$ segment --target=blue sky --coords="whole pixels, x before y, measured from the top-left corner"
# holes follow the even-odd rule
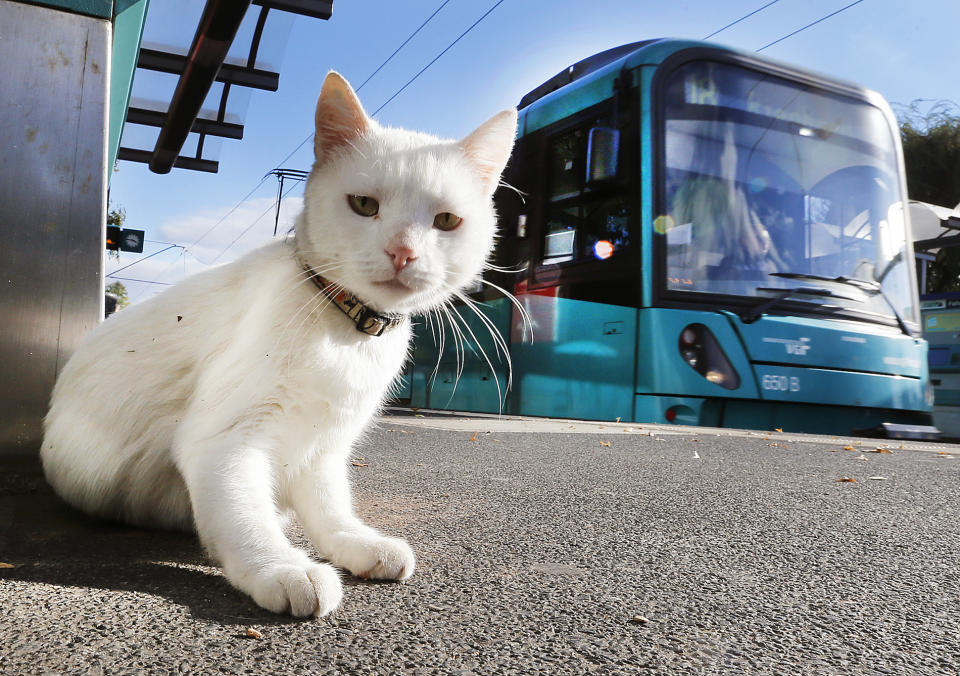
[[[219,145],[220,173],[210,174],[175,169],[168,175],[151,174],[145,165],[120,161],[111,186],[111,207],[124,207],[128,227],[145,229],[148,241],[143,255],[123,254],[120,263],[108,260],[107,273],[141,259],[171,243],[187,247],[171,249],[117,274],[123,277],[171,283],[212,263],[231,260],[272,237],[277,183],[272,177],[260,184],[262,178],[311,134],[314,103],[325,73],[335,68],[357,87],[443,2],[439,0],[336,0],[330,21],[290,17],[267,26],[279,38],[265,45],[264,54],[280,72],[279,92],[251,92],[245,106],[243,141],[223,140]],[[575,61],[610,47],[652,37],[702,38],[766,4],[770,0],[676,0],[667,3],[636,0],[506,0],[376,116],[380,123],[423,130],[452,139],[463,136],[495,112],[516,105],[522,95]],[[960,1],[928,0],[911,4],[902,0],[863,0],[851,8],[763,51],[764,55],[878,90],[891,104],[908,104],[916,99],[960,101],[955,31],[960,27]],[[367,110],[372,113],[497,1],[493,0],[450,0],[422,31],[358,93]],[[850,4],[853,0],[781,0],[712,38],[713,42],[753,51]],[[188,46],[197,20],[157,9],[164,0],[153,0],[146,35]],[[300,208],[302,189],[296,187],[283,202],[280,231],[291,222]],[[309,141],[282,166],[308,170],[313,156]],[[135,302],[162,290],[164,285],[124,282]]]

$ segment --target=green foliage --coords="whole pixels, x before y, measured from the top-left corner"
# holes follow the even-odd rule
[[[120,208],[109,210],[107,217],[107,225],[115,226],[119,227],[123,225],[126,219],[125,211],[121,206]]]
[[[899,111],[900,128],[907,174],[908,192],[910,199],[951,207],[960,202],[960,106],[953,102],[941,101],[929,107],[926,113],[920,111],[918,101],[914,101],[910,106]]]
[[[911,105],[898,111],[906,171],[909,198],[941,206],[953,207],[960,203],[960,106],[953,102],[939,101],[929,107],[925,113],[920,110],[920,101],[914,101]],[[927,287],[921,293],[960,292],[960,247],[939,249],[935,260],[927,264]]]
[[[129,296],[124,284],[119,281],[115,281],[105,286],[105,291],[116,296],[118,300],[117,305],[117,309],[125,307],[130,304]]]

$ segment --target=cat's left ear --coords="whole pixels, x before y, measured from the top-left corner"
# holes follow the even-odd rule
[[[510,156],[517,130],[517,110],[509,109],[497,114],[484,123],[460,142],[460,147],[475,166],[481,178],[485,192],[492,195],[498,186],[500,177]]]
[[[354,91],[347,80],[334,71],[330,71],[324,81],[317,103],[315,119],[315,155],[318,162],[322,162],[330,156],[331,151],[348,144],[355,138],[360,136],[367,131],[370,121]]]

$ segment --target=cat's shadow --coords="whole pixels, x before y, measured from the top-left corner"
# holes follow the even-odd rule
[[[187,609],[193,617],[226,625],[261,624],[280,624],[300,621],[288,616],[276,615],[258,607],[249,597],[233,588],[205,554],[195,535],[139,528],[89,517],[65,504],[55,496],[40,476],[30,476],[18,491],[0,490],[0,561],[15,567],[0,569],[0,579],[42,583],[64,587],[96,589],[143,594],[159,597]],[[342,578],[345,586],[367,583],[344,574]],[[147,601],[143,605],[146,612],[152,612]]]

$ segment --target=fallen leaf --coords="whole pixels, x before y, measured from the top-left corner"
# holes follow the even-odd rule
[[[356,467],[367,467],[370,466],[366,463],[362,463],[354,461],[351,464]]]
[[[870,480],[879,481],[884,481],[889,479],[887,477],[879,476],[872,476],[867,478]]]
[[[856,449],[853,447],[854,446],[848,445],[844,447],[844,450],[849,451],[853,451]]]
[[[14,564],[12,564],[4,562],[0,562],[0,569],[12,569],[16,567]]]
[[[611,443],[606,441],[599,441],[600,445],[607,447],[611,447]]]
[[[779,433],[781,433],[783,432],[783,428],[775,428],[775,431]]]
[[[871,450],[866,451],[868,452],[880,454],[890,454],[893,452],[892,451],[886,448],[882,448],[878,447],[878,448]]]
[[[618,416],[617,418],[616,416],[616,422],[619,423],[620,423],[621,419],[622,418]]]
[[[245,636],[249,638],[258,639],[262,639],[262,633],[256,629],[248,627],[245,632]]]
[[[869,459],[864,455],[860,455],[862,456],[858,456],[857,460],[866,461]]]
[[[631,622],[644,625],[648,624],[650,620],[642,615],[635,615],[631,618]]]
[[[848,483],[856,483],[856,479],[849,477],[841,477],[836,480],[837,482]]]
[[[478,439],[478,432],[475,431],[469,441],[474,442],[476,442]]]

